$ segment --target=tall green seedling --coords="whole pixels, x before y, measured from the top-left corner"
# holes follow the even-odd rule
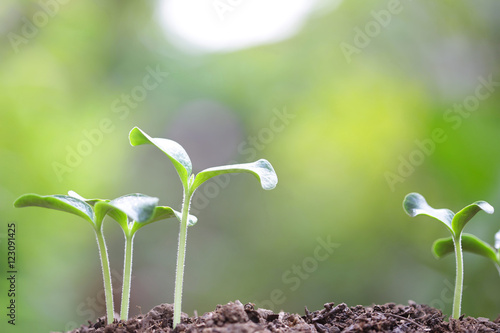
[[[465,226],[469,220],[482,210],[491,215],[494,211],[493,207],[485,201],[478,201],[464,208],[455,214],[450,209],[435,209],[428,205],[424,197],[417,193],[410,193],[404,198],[403,207],[407,214],[413,217],[419,215],[426,215],[434,218],[444,223],[450,232],[456,259],[456,276],[452,317],[456,319],[460,318],[463,283],[463,271],[462,233]]]
[[[99,251],[104,284],[106,306],[107,324],[113,323],[114,315],[112,286],[108,254],[106,244],[102,230],[102,223],[105,216],[108,212],[112,215],[121,214],[114,210],[110,211],[109,207],[104,206],[105,200],[95,199],[90,200],[92,205],[81,199],[66,195],[51,195],[43,196],[35,194],[24,194],[15,201],[14,206],[19,208],[23,207],[36,206],[67,212],[81,217],[89,223],[93,229],[95,234]]]
[[[164,152],[173,164],[180,178],[183,188],[183,198],[178,246],[174,298],[174,311],[173,326],[175,327],[180,321],[184,270],[186,247],[188,220],[191,199],[196,189],[206,181],[216,176],[229,173],[250,173],[260,180],[261,187],[266,190],[272,190],[277,184],[277,176],[272,166],[268,161],[263,159],[250,163],[230,165],[209,168],[202,171],[196,175],[192,174],[192,164],[190,159],[183,147],[176,142],[168,139],[160,138],[153,138],[140,129],[136,127],[131,130],[129,137],[132,146],[136,146],[146,144],[152,144]]]

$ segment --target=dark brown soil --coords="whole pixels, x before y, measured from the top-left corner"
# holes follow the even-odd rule
[[[391,303],[366,307],[361,306],[349,307],[343,303],[337,305],[330,303],[325,304],[322,310],[311,312],[306,309],[304,315],[284,313],[286,312],[275,313],[269,310],[255,308],[253,304],[243,304],[238,301],[224,305],[218,305],[214,311],[206,313],[201,316],[189,317],[183,313],[181,324],[172,330],[173,305],[169,304],[158,305],[146,314],[135,317],[125,322],[121,321],[106,326],[102,318],[97,323],[88,325],[72,331],[72,333],[103,332],[117,332],[121,333],[136,332],[174,333],[187,332],[220,333],[283,332],[313,332],[328,333],[351,332],[439,332],[500,332],[500,324],[498,319],[493,322],[486,318],[475,318],[462,316],[459,320],[445,318],[441,311],[425,305],[420,305],[410,301],[408,305],[398,305]]]

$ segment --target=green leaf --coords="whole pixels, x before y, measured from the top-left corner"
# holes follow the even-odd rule
[[[424,197],[418,193],[409,193],[404,199],[403,203],[403,207],[406,212],[409,216],[414,217],[418,215],[426,215],[434,218],[444,223],[448,228],[453,235],[452,222],[454,215],[454,213],[448,209],[435,209],[428,205]]]
[[[136,232],[136,231],[144,226],[157,221],[167,219],[175,217],[181,222],[182,214],[168,206],[156,206],[151,218],[146,221],[135,223],[132,227],[132,234]],[[188,226],[191,226],[197,223],[197,219],[194,215],[189,215],[188,220]]]
[[[25,194],[17,199],[14,204],[15,207],[19,208],[23,207],[36,206],[67,212],[79,216],[83,218],[95,226],[94,219],[94,213],[92,207],[84,201],[70,196],[62,195],[54,195],[42,196],[35,194]]]
[[[170,218],[175,217],[180,221],[181,221],[182,217],[181,213],[167,206],[156,206],[152,215],[148,220],[142,222],[138,222],[144,225],[149,224],[157,221]],[[192,226],[196,224],[197,222],[197,217],[193,215],[189,214],[188,219],[188,226]]]
[[[464,208],[454,215],[451,225],[454,231],[455,231],[456,235],[460,234],[467,223],[473,217],[481,210],[482,210],[489,214],[493,214],[494,208],[488,203],[484,201],[478,201]]]
[[[96,213],[112,215],[110,214],[113,213],[119,217],[114,219],[120,224],[124,231],[134,233],[140,228],[148,224],[161,220],[176,217],[180,222],[181,214],[170,207],[164,206],[157,206],[158,202],[158,198],[137,193],[125,195],[110,201],[98,202],[95,207]],[[188,226],[194,225],[197,221],[196,217],[192,215],[189,215]],[[132,221],[136,223],[128,223]]]
[[[185,187],[187,187],[187,182],[192,170],[192,164],[188,155],[182,146],[176,142],[171,140],[160,138],[152,138],[138,127],[134,127],[130,132],[129,139],[132,146],[135,146],[145,144],[150,144],[154,145],[166,154],[172,162],[179,175],[180,178]]]
[[[462,247],[465,251],[483,256],[492,260],[496,263],[500,263],[500,262],[497,256],[497,253],[493,247],[487,243],[483,241],[474,235],[466,233],[462,235]],[[454,246],[452,236],[447,238],[442,238],[435,241],[433,245],[432,250],[434,254],[437,258],[441,258],[449,254],[454,252]]]
[[[154,216],[154,212],[159,200],[158,198],[152,197],[142,194],[137,193],[135,194],[131,194],[125,195],[110,201],[108,204],[109,205],[118,209],[125,213],[131,220],[138,222],[145,222],[149,220]]]
[[[79,200],[84,201],[92,206],[94,206],[95,203],[104,201],[108,201],[110,200],[96,198],[88,199],[83,197],[74,191],[70,190],[69,192],[68,190],[68,195]]]
[[[187,226],[190,227],[195,225],[198,221],[197,217],[193,215],[189,214],[188,217]],[[176,216],[179,221],[180,223],[182,219],[182,213],[179,212],[174,210],[174,212]]]
[[[85,198],[74,191],[68,191],[68,195],[74,198],[84,201],[94,207],[95,220],[95,224],[98,229],[100,229],[102,225],[102,222],[107,213],[108,215],[120,224],[126,225],[127,221],[127,215],[121,211],[117,209],[110,206],[104,205],[99,205],[99,203],[104,202],[108,202],[111,200],[95,198],[89,199]]]
[[[433,244],[432,247],[432,251],[435,257],[439,259],[449,254],[454,252],[454,244],[453,239],[450,235],[450,237],[437,239]]]
[[[192,189],[193,191],[204,182],[209,179],[216,176],[229,173],[251,173],[259,180],[263,189],[270,190],[276,187],[278,181],[277,176],[271,164],[266,159],[261,159],[257,161],[250,163],[214,167],[206,169],[197,174],[192,185]]]

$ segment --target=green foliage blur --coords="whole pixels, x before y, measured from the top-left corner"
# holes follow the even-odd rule
[[[41,8],[38,1],[6,0],[0,4],[0,202],[1,332],[41,332],[70,330],[104,315],[102,278],[95,239],[90,227],[76,216],[43,209],[13,207],[14,200],[23,193],[64,194],[71,189],[86,197],[112,198],[137,192],[159,197],[162,204],[181,208],[181,184],[168,158],[152,147],[130,147],[127,133],[136,125],[153,136],[174,139],[183,145],[193,160],[194,173],[211,166],[268,158],[280,178],[276,190],[263,191],[250,175],[223,177],[201,187],[194,197],[192,213],[198,215],[199,224],[189,229],[183,309],[190,315],[212,311],[216,305],[238,300],[273,309],[302,313],[305,306],[314,311],[328,301],[351,305],[393,302],[406,304],[410,300],[440,308],[451,315],[455,264],[452,256],[438,260],[431,255],[432,241],[449,233],[441,224],[425,218],[410,219],[403,211],[401,202],[408,192],[421,192],[434,208],[447,207],[455,211],[476,200],[486,200],[500,211],[500,26],[498,1],[344,1],[335,9],[320,8],[310,14],[304,24],[291,38],[229,52],[206,53],[185,49],[164,33],[156,18],[157,7],[154,1],[62,1],[58,12],[29,38],[22,37],[27,23]],[[143,228],[136,236],[131,297],[131,316],[146,312],[159,303],[173,303],[178,224],[172,219]],[[494,267],[487,259],[465,253],[463,314],[495,319],[500,311],[500,280]],[[123,237],[117,223],[107,219],[104,225],[114,279],[115,311],[119,310],[123,261]],[[7,224],[16,224],[16,326],[8,325]],[[479,214],[465,230],[491,243],[500,226],[500,214]]]

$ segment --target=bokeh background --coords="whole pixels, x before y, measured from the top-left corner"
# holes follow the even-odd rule
[[[477,200],[486,200],[500,210],[500,22],[498,1],[272,1],[196,1],[185,4],[179,0],[129,2],[53,0],[30,1],[4,0],[0,3],[0,176],[1,331],[38,332],[69,330],[103,315],[102,277],[93,231],[81,218],[59,212],[35,208],[13,209],[13,201],[23,193],[63,194],[72,189],[86,197],[114,198],[129,193],[140,192],[161,198],[161,203],[180,209],[181,184],[168,158],[153,147],[130,147],[127,133],[136,125],[153,136],[175,139],[188,150],[196,173],[207,167],[266,158],[273,164],[280,180],[274,191],[263,191],[250,175],[232,176],[228,184],[213,182],[196,192],[192,212],[199,216],[199,223],[189,230],[183,310],[191,315],[213,310],[216,305],[239,299],[276,310],[303,313],[304,306],[316,311],[327,302],[358,304],[413,301],[434,305],[450,315],[455,269],[453,256],[437,261],[429,250],[435,238],[449,236],[443,224],[424,217],[410,218],[402,211],[401,202],[408,192],[421,192],[433,206],[457,210]],[[145,313],[159,303],[172,302],[178,227],[177,221],[168,220],[145,227],[136,235],[130,314]],[[500,279],[494,265],[486,259],[466,253],[463,313],[495,319],[500,311]],[[16,326],[7,325],[6,235],[8,223],[16,223],[17,265]],[[119,310],[124,239],[116,223],[108,219],[104,224],[114,277],[115,309]],[[479,213],[465,229],[491,243],[500,227],[500,215]],[[333,243],[330,253],[315,249],[323,243]]]

